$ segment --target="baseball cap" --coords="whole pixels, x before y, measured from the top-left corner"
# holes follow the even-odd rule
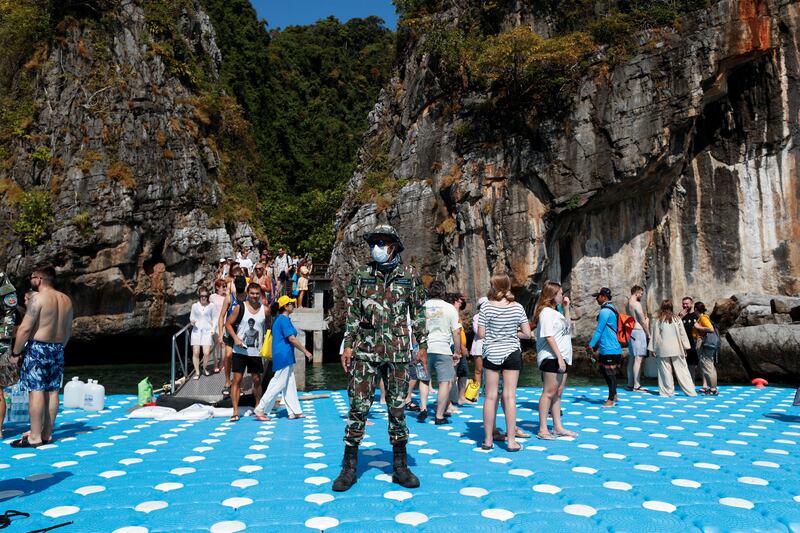
[[[611,300],[612,296],[610,289],[606,287],[602,287],[598,292],[592,294],[593,297],[598,297],[596,296],[602,295]]]
[[[219,263],[223,263],[227,261],[227,259],[223,257],[221,259],[220,257]]]
[[[283,307],[290,303],[296,303],[296,299],[285,295],[283,296],[282,296],[278,299],[278,303],[279,307]]]

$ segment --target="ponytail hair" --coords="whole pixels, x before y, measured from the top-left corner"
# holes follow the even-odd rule
[[[515,297],[511,291],[511,281],[508,275],[504,273],[499,273],[491,277],[490,282],[490,289],[487,294],[487,298],[491,301],[498,301],[505,299],[510,302],[515,301]]]
[[[548,280],[545,283],[539,296],[535,309],[533,319],[533,327],[537,327],[540,314],[545,307],[556,308],[555,297],[562,288],[561,284]]]
[[[274,317],[276,317],[280,313],[282,309],[280,307],[278,303],[278,298],[274,299],[270,306],[270,315]]]

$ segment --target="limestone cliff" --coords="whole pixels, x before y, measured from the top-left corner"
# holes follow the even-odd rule
[[[184,321],[199,284],[210,282],[212,270],[220,256],[231,256],[235,243],[254,243],[255,237],[249,225],[226,222],[221,210],[220,170],[224,163],[212,113],[236,114],[236,108],[214,109],[198,88],[201,84],[187,65],[188,57],[197,57],[207,83],[215,81],[222,57],[215,43],[215,30],[197,2],[158,2],[125,1],[98,3],[91,20],[69,17],[60,22],[53,38],[37,47],[34,58],[25,66],[36,110],[10,144],[9,157],[0,171],[5,199],[0,211],[4,229],[0,261],[14,277],[22,278],[37,264],[50,262],[57,267],[60,285],[72,295],[76,308],[75,337],[85,340],[120,333],[151,333]],[[25,244],[11,229],[20,216],[19,197],[34,189],[45,192],[54,217],[44,238]],[[177,20],[169,18],[171,11],[163,11],[161,21],[146,9],[177,9]],[[176,35],[164,36],[172,24]]]
[[[360,234],[377,220],[389,220],[405,239],[405,257],[430,276],[446,279],[449,286],[475,298],[485,292],[491,272],[511,272],[521,300],[529,304],[544,279],[561,280],[571,293],[579,338],[593,329],[597,306],[589,294],[601,286],[611,287],[617,304],[624,305],[629,287],[638,283],[647,287],[647,306],[651,312],[664,297],[678,300],[685,294],[710,302],[736,292],[795,294],[800,290],[800,183],[797,176],[800,57],[798,53],[799,3],[785,0],[722,0],[682,21],[680,28],[642,32],[636,54],[618,61],[606,61],[601,50],[556,114],[542,117],[534,131],[524,132],[490,123],[476,110],[487,95],[462,92],[454,99],[428,64],[429,57],[413,46],[374,108],[357,170],[337,222],[337,241],[331,261],[338,296],[353,266],[367,256]],[[367,198],[363,193],[376,150],[385,150],[398,193]],[[505,14],[505,26],[527,25],[546,37],[551,27],[547,19],[519,9]],[[457,7],[442,16],[442,25],[459,16]],[[336,318],[341,321],[341,297]]]

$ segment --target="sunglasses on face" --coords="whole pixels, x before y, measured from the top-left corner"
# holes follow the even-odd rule
[[[381,239],[382,240],[373,241],[369,243],[369,247],[372,248],[376,246],[382,247],[386,246],[392,242],[387,242]]]
[[[198,296],[202,299],[203,298],[207,298],[210,296],[207,294],[201,294]]]

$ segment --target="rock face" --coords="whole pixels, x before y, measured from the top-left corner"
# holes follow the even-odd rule
[[[782,325],[766,324],[754,326],[730,329],[727,334],[728,339],[734,349],[740,356],[748,373],[753,376],[787,380],[788,377],[794,381],[800,373],[800,324]]]
[[[145,334],[185,321],[199,284],[207,283],[219,257],[232,255],[235,243],[256,244],[252,229],[212,219],[209,214],[221,200],[218,183],[219,153],[203,134],[207,121],[193,98],[195,93],[172,74],[147,37],[148,31],[141,2],[114,2],[111,34],[100,35],[92,28],[78,23],[65,29],[65,37],[51,48],[36,76],[35,89],[38,112],[30,132],[47,146],[53,158],[44,166],[20,152],[4,177],[26,190],[36,187],[48,187],[54,197],[55,227],[48,241],[31,249],[14,242],[0,251],[0,262],[14,276],[23,277],[38,263],[56,264],[60,285],[73,296],[76,308],[75,337],[81,341],[118,333]],[[221,57],[210,21],[195,2],[195,10],[184,11],[178,25],[188,46],[208,57],[212,77],[216,77]],[[97,79],[98,63],[113,64],[109,77]],[[8,219],[15,215],[7,211],[3,215]]]
[[[800,288],[800,221],[797,170],[800,57],[798,53],[799,4],[784,0],[722,0],[684,23],[680,32],[663,30],[642,35],[640,52],[621,63],[597,69],[581,81],[563,118],[544,120],[535,136],[501,131],[478,142],[463,139],[464,124],[482,128],[465,97],[456,102],[441,90],[423,55],[413,52],[374,108],[362,156],[362,169],[356,172],[337,221],[337,240],[331,261],[337,295],[336,324],[342,324],[342,288],[354,266],[367,256],[360,233],[378,220],[393,223],[405,238],[405,260],[415,262],[425,274],[446,280],[450,288],[476,298],[485,292],[491,272],[506,271],[512,275],[520,300],[529,305],[544,279],[560,280],[571,292],[579,339],[593,330],[597,307],[590,294],[601,286],[611,287],[617,304],[623,306],[632,284],[647,287],[647,308],[652,312],[664,297],[678,301],[687,294],[710,303],[724,294],[749,291],[796,295]],[[391,202],[363,202],[358,193],[364,186],[368,153],[377,143],[387,147],[393,176],[408,181]],[[547,24],[532,17],[509,16],[509,24],[527,24],[546,35]]]

